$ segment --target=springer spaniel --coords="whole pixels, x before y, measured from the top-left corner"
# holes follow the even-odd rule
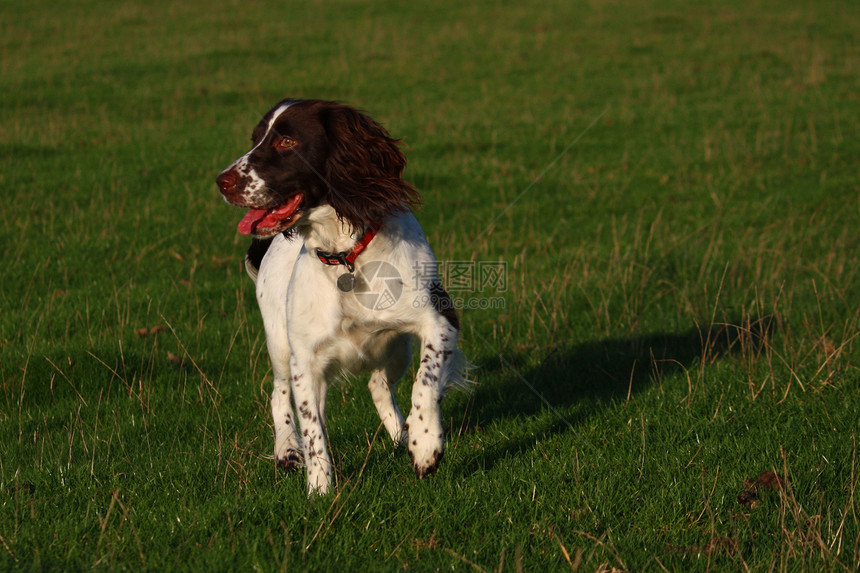
[[[332,483],[332,466],[325,429],[325,400],[329,380],[340,371],[372,370],[368,387],[385,428],[396,444],[406,443],[418,479],[434,473],[442,457],[444,435],[439,404],[447,387],[464,384],[465,361],[457,346],[459,323],[450,298],[439,282],[434,255],[409,206],[420,202],[417,192],[401,178],[406,161],[396,142],[381,125],[356,110],[334,102],[287,99],[278,104],[264,116],[252,133],[252,148],[216,177],[220,191],[227,203],[249,209],[237,227],[241,233],[254,236],[244,263],[254,282],[274,377],[271,405],[275,430],[275,460],[286,471],[306,465],[309,492],[327,493]],[[421,362],[412,390],[410,411],[405,422],[393,396],[394,386],[410,365],[412,336],[421,340]],[[301,436],[294,424],[297,412]]]

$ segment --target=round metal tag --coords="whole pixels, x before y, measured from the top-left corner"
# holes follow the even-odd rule
[[[355,281],[355,276],[351,273],[346,273],[338,277],[337,281],[337,285],[339,289],[343,292],[349,292],[354,289]]]

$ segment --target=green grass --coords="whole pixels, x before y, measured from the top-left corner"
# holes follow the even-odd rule
[[[253,2],[233,6],[199,2],[4,2],[0,22],[0,282],[0,570],[65,569],[366,570],[847,570],[860,568],[857,436],[860,431],[860,182],[859,19],[853,2],[546,2],[535,5],[447,2],[419,5],[343,1],[309,3]],[[508,288],[451,292],[460,297],[504,297],[504,308],[464,311],[462,347],[476,367],[476,389],[443,402],[449,446],[438,475],[418,483],[403,452],[394,452],[382,435],[363,379],[348,380],[330,390],[328,416],[338,484],[332,494],[307,500],[303,476],[275,472],[267,401],[271,379],[259,315],[241,261],[247,241],[234,230],[241,214],[219,200],[214,176],[248,146],[251,127],[271,105],[286,96],[338,99],[365,109],[407,143],[408,176],[425,198],[418,216],[440,260],[506,262]],[[759,492],[759,504],[739,504],[745,481],[767,470],[786,478],[781,489]],[[408,402],[408,380],[397,391],[402,404]]]

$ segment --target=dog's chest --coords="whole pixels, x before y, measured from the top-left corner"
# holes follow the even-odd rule
[[[378,367],[380,360],[386,356],[386,349],[394,336],[397,336],[398,332],[391,330],[378,330],[371,325],[356,322],[350,318],[344,317],[340,322],[340,327],[331,339],[329,348],[333,351],[329,361],[335,362],[342,368],[352,371],[372,369]]]

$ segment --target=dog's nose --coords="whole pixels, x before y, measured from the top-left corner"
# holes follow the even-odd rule
[[[221,193],[225,195],[231,194],[235,192],[240,182],[240,176],[235,170],[229,170],[222,173],[215,179]]]

